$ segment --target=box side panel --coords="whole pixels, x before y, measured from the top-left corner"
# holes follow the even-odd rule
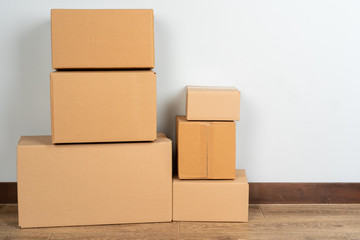
[[[237,90],[231,91],[196,90],[187,91],[191,97],[188,101],[188,108],[192,110],[188,112],[187,120],[219,120],[230,121],[239,120],[240,102],[239,92]]]
[[[17,150],[17,190],[18,208],[18,223],[19,227],[22,227],[23,219],[23,213],[22,209],[23,203],[22,184],[23,183],[22,176],[22,168],[21,159],[23,159],[22,152],[22,145],[21,147],[18,143]],[[21,140],[20,138],[20,140],[19,143]]]
[[[113,72],[62,72],[53,74],[52,85],[52,110],[53,133],[56,137],[54,143],[85,142],[138,141],[152,141],[156,139],[156,74],[144,74],[130,71],[124,74],[115,71]]]
[[[189,120],[207,120],[203,118],[205,117],[209,107],[206,103],[206,99],[202,99],[201,92],[200,94],[195,90],[191,90],[187,89],[187,99],[186,108],[187,106],[186,119]]]
[[[87,11],[78,11],[72,10],[54,9],[52,12],[51,27],[52,25],[52,49],[53,69],[71,68],[78,68],[82,67],[87,68],[94,64],[93,62],[94,56],[94,48],[92,34],[93,29],[91,25],[94,20],[91,13]]]
[[[188,122],[178,122],[178,139],[177,143],[178,159],[178,174],[180,179],[207,178],[207,125]]]
[[[223,180],[196,183],[195,181],[187,182],[190,180],[184,180],[180,181],[174,182],[173,191],[173,221],[213,221],[246,222],[248,221],[248,185],[235,183],[233,181],[219,182]]]
[[[171,221],[172,209],[172,181],[171,158],[171,141],[158,143],[106,144],[86,144],[39,146],[24,146],[21,150],[18,161],[19,167],[19,219],[22,227],[37,227],[104,224]]]
[[[236,157],[236,130],[234,122],[220,122],[216,123],[212,123],[209,127],[208,150],[208,177],[212,179],[235,179]]]
[[[155,49],[154,32],[154,13],[152,8],[149,12],[150,20],[149,20],[151,24],[150,35],[150,43],[149,50],[150,48],[149,55],[149,66],[145,63],[144,67],[148,68],[149,67],[151,69],[155,67]]]
[[[189,109],[189,99],[192,99],[190,98],[189,97],[189,90],[187,87],[186,92],[186,111],[185,109],[186,113],[186,118],[187,120],[191,120],[191,109]]]
[[[54,115],[55,117],[54,100],[54,95],[53,90],[54,86],[53,81],[53,76],[54,72],[50,73],[50,102],[51,120],[51,130],[52,142],[55,143],[56,143],[56,137],[54,129],[55,123],[54,121],[55,119]]]
[[[94,68],[101,69],[108,68],[112,69],[119,68],[144,68],[148,69],[154,67],[154,29],[153,10],[149,9],[134,10],[112,9],[56,9],[52,11],[52,42],[53,68],[58,69],[81,69]]]

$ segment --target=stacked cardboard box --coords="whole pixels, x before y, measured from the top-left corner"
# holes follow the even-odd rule
[[[19,227],[35,227],[126,223],[145,222],[164,222],[172,220],[172,177],[171,142],[165,135],[156,133],[156,74],[151,70],[154,66],[154,34],[152,10],[73,10],[57,9],[51,11],[52,57],[52,67],[57,70],[50,74],[52,136],[33,136],[21,137],[18,146],[18,191]]]
[[[227,221],[248,222],[248,205],[249,189],[245,170],[235,170],[236,154],[236,130],[234,121],[239,120],[240,110],[240,93],[236,88],[216,87],[187,87],[186,116],[178,116],[176,120],[177,138],[178,176],[173,179],[173,220],[182,221]]]
[[[52,65],[55,70],[50,75],[51,114],[52,136],[21,136],[18,146],[18,192],[19,224],[22,228],[58,226],[105,224],[181,221],[231,221],[246,222],[248,218],[248,186],[245,171],[235,169],[235,121],[239,120],[240,102],[240,92],[233,88],[187,87],[187,116],[177,116],[178,177],[172,178],[172,143],[164,134],[156,132],[156,74],[151,70],[154,66],[154,27],[152,10],[72,10],[58,9],[51,11],[52,51]]]

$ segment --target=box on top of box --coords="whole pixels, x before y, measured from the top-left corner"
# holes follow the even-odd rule
[[[19,224],[22,228],[60,226],[108,224],[150,222],[168,222],[172,220],[172,142],[163,134],[159,134],[156,142],[120,143],[86,144],[70,144],[52,145],[50,136],[31,136],[21,137],[18,146],[18,196]]]
[[[240,91],[234,87],[211,87],[191,86],[187,86],[186,111],[186,116],[187,120],[197,120],[234,121],[238,121],[240,117]]]
[[[209,121],[187,121],[184,116],[177,116],[176,120],[178,167],[178,174],[180,179],[235,179],[236,143],[236,131],[234,122],[225,121],[221,122]]]
[[[150,70],[140,70],[136,71],[57,71],[51,73],[51,109],[52,131],[52,143],[104,142],[152,141],[156,140],[156,74]]]
[[[152,9],[51,9],[51,16],[52,65],[53,69],[124,69],[122,68],[150,69],[154,67],[154,17]]]
[[[248,212],[249,188],[246,176],[245,170],[236,170],[236,176],[235,180],[180,180],[175,177],[173,181],[173,221],[215,221],[238,222],[248,222]]]

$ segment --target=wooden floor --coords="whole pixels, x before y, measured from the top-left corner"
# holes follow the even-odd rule
[[[195,222],[179,222],[147,224],[131,224],[99,226],[69,227],[54,228],[20,229],[17,226],[17,205],[13,204],[0,205],[0,239],[131,239],[210,239],[233,240],[248,239],[291,239],[317,239],[328,239],[360,240],[360,204],[351,204],[345,205],[341,204],[294,205],[250,205],[250,210],[249,223],[217,223]]]

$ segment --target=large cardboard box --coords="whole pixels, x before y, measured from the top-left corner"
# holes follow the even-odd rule
[[[234,87],[204,87],[188,86],[187,89],[186,112],[186,116],[187,120],[212,120],[231,121],[235,121],[239,120],[240,116],[240,91]]]
[[[156,142],[124,143],[83,144],[70,144],[52,145],[50,136],[29,136],[21,137],[18,146],[18,192],[19,226],[23,228],[80,225],[155,222],[168,222],[172,220],[172,142],[163,134],[159,134]]]
[[[154,72],[149,70],[138,71],[57,71],[51,73],[51,109],[52,131],[52,143],[100,142],[143,141],[152,141],[156,139],[156,76]]]
[[[178,178],[174,178],[173,183],[173,221],[214,221],[237,222],[248,222],[248,210],[249,188],[246,176],[245,170],[236,170],[236,180],[179,180]]]
[[[177,136],[178,175],[180,179],[235,179],[236,145],[236,130],[234,122],[196,121],[187,121],[184,116],[177,116],[176,122]]]
[[[142,68],[150,69],[154,67],[154,18],[152,9],[51,9],[51,16],[52,65],[53,69],[95,69]]]

